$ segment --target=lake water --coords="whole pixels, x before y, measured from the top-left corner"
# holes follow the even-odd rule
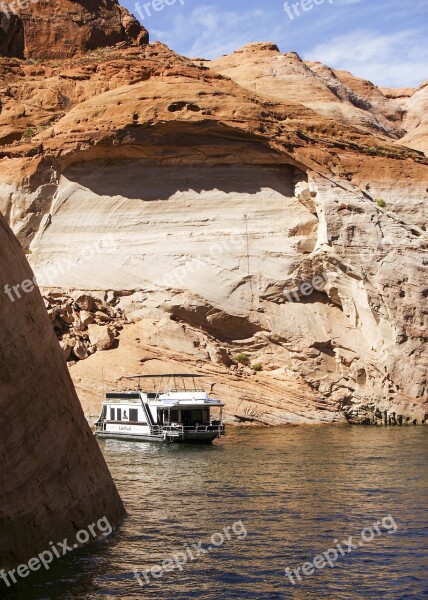
[[[326,598],[334,600],[361,599],[428,599],[428,428],[418,427],[389,429],[316,426],[261,429],[229,430],[226,437],[212,446],[189,446],[103,441],[101,446],[128,511],[128,518],[119,532],[111,539],[59,561],[47,575],[28,579],[7,594],[7,598],[46,599],[144,598],[161,600],[216,599],[296,600]],[[284,572],[287,567],[293,570],[299,568],[300,581],[293,575],[295,586]],[[316,567],[306,566],[306,576],[302,572],[302,565],[321,555]],[[153,573],[140,574],[141,586],[134,576],[134,570],[147,571],[154,568]],[[326,563],[325,551],[333,567]]]

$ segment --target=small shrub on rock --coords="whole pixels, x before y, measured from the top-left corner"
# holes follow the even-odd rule
[[[250,357],[245,353],[240,353],[236,355],[235,355],[234,359],[236,363],[244,365],[248,365],[250,361]]]
[[[36,130],[31,128],[29,128],[25,130],[22,135],[23,139],[31,139],[36,134]]]

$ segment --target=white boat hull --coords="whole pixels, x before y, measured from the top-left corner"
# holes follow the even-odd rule
[[[171,435],[168,433],[156,435],[149,433],[142,434],[124,432],[102,431],[98,431],[94,433],[97,438],[133,441],[167,443],[210,443],[215,439],[221,437],[217,431],[189,432],[180,433],[180,435]]]

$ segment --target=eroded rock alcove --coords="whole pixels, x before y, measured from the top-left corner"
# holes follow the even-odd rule
[[[28,117],[18,120],[18,107],[35,94],[32,70],[9,63],[3,67],[5,79],[16,82],[15,98],[5,98],[5,110],[17,115],[12,128],[5,123],[3,140],[13,140],[1,163],[0,207],[26,251],[45,292],[92,295],[100,305],[120,310],[132,323],[125,323],[118,345],[109,352],[98,352],[70,368],[88,417],[97,416],[105,371],[111,387],[125,373],[190,367],[209,372],[227,401],[229,421],[274,424],[294,422],[378,422],[383,411],[422,423],[426,412],[426,317],[423,304],[426,274],[426,159],[418,152],[399,146],[401,109],[389,97],[349,75],[304,63],[299,57],[283,55],[271,45],[251,46],[225,62],[194,62],[158,43],[109,51],[105,56],[88,55],[85,64],[72,62],[68,70],[44,68],[46,90],[51,100],[52,119],[27,142],[24,133],[30,118],[42,123],[42,98],[37,98]],[[269,95],[247,82],[239,61],[250,63],[254,76],[269,84]],[[321,104],[304,102],[297,93],[304,82],[304,90],[316,88]],[[249,354],[250,366],[238,366],[234,358],[239,351]],[[105,239],[111,241],[88,259],[86,249]],[[61,103],[57,90],[61,89],[68,103]],[[63,269],[65,259],[74,265]]]

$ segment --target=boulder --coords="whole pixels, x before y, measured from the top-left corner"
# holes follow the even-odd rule
[[[88,330],[90,343],[100,351],[107,350],[111,348],[114,342],[114,334],[108,327],[102,326],[95,324],[91,324],[93,325],[89,325]]]
[[[77,341],[73,348],[73,355],[80,360],[84,360],[89,357],[89,353],[86,346],[81,340],[77,340]]]
[[[60,320],[64,323],[68,325],[71,325],[74,321],[73,315],[71,310],[69,306],[67,308],[60,311],[59,316]]]
[[[111,320],[109,316],[105,313],[100,311],[97,311],[94,316],[95,316],[96,319],[102,322],[108,322]]]
[[[86,330],[86,325],[82,323],[82,322],[79,317],[74,323],[73,326],[74,330],[78,332],[82,332]]]
[[[95,305],[95,301],[94,298],[88,295],[84,294],[80,295],[75,301],[75,303],[81,310],[89,312],[93,310]]]
[[[87,326],[93,323],[95,319],[93,314],[87,310],[81,310],[79,314],[79,319],[82,325]]]
[[[68,342],[63,340],[59,342],[59,343],[64,355],[65,360],[68,360],[69,356],[70,358],[72,347],[67,343]]]
[[[116,298],[116,293],[117,292],[109,290],[111,291],[107,291],[105,295],[105,300],[107,304],[113,304]]]

